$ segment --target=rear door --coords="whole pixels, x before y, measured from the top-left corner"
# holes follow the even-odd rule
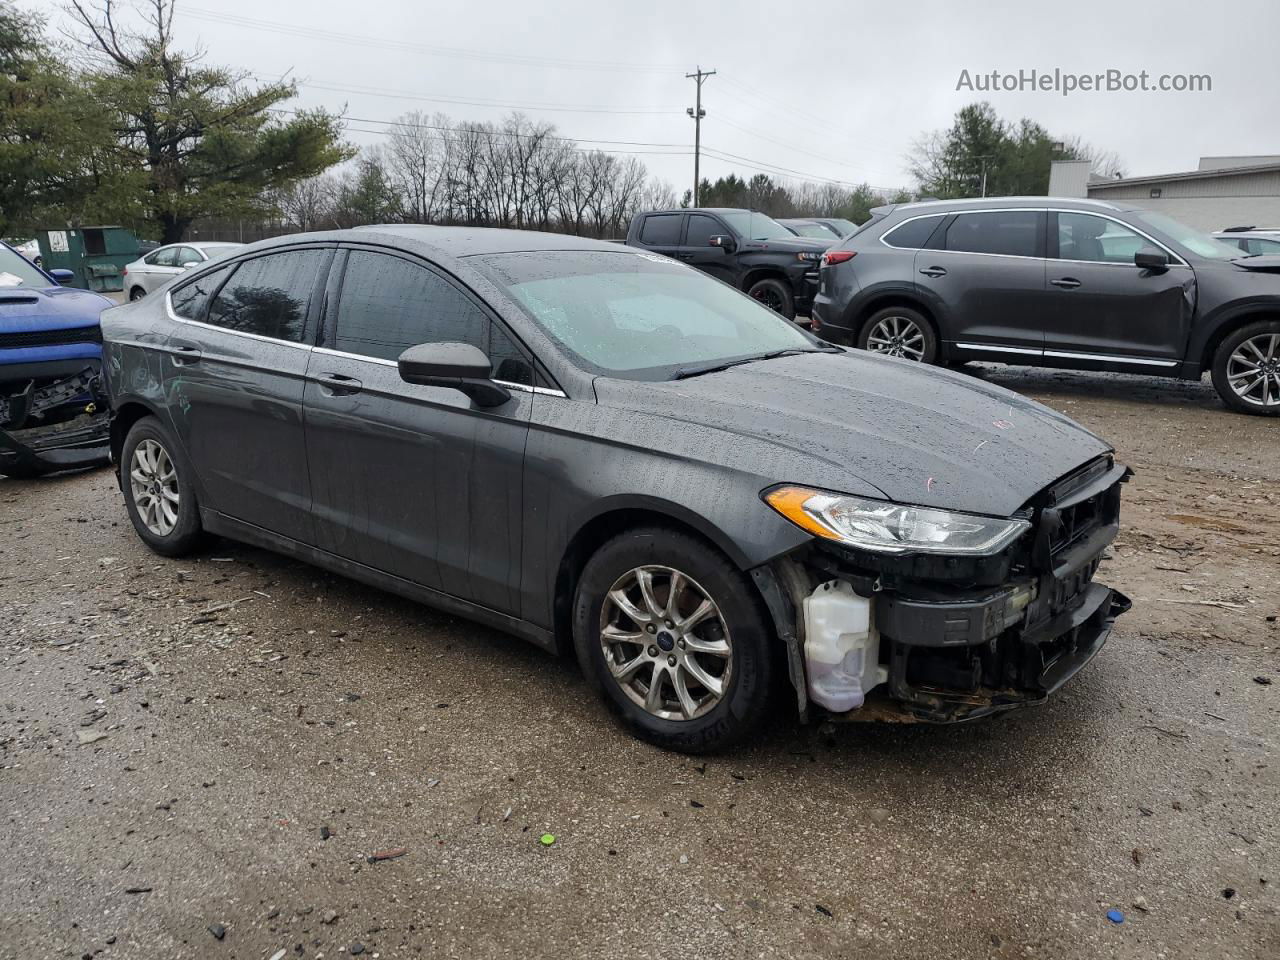
[[[919,250],[915,257],[915,282],[939,319],[942,339],[950,344],[958,357],[985,356],[1017,363],[1017,357],[1039,358],[1043,348],[1042,313],[1045,307],[1044,211],[1023,209],[964,212],[956,215],[930,238],[929,249]]]
[[[680,213],[647,214],[641,225],[638,241],[639,245],[675,259],[680,251],[684,214]]]
[[[523,523],[523,458],[534,395],[533,367],[527,354],[482,302],[447,274],[419,259],[358,247],[348,250],[340,284],[331,287],[324,339],[312,357],[305,393],[306,431],[319,547],[334,554],[430,588],[518,616],[520,561]],[[494,364],[495,377],[509,384],[513,397],[498,407],[480,408],[457,389],[404,383],[395,360],[410,345],[463,341],[484,349]]]
[[[1086,365],[1114,362],[1141,368],[1174,368],[1184,355],[1195,301],[1194,272],[1173,253],[1120,221],[1092,213],[1061,211],[1051,213],[1047,303],[1044,318],[1046,359],[1065,366],[1076,360]],[[1166,253],[1172,262],[1168,269],[1156,271],[1139,268],[1134,262],[1134,254],[1147,247]]]
[[[294,540],[312,543],[311,498],[302,423],[303,385],[331,248],[315,245],[262,254],[202,274],[168,292],[175,320],[167,346],[165,388],[176,431],[199,479],[203,507]]]
[[[683,243],[676,254],[677,258],[721,280],[736,286],[735,258],[722,247],[711,245],[711,238],[716,235],[733,237],[733,233],[723,221],[711,215],[691,212],[687,217]]]
[[[145,270],[142,285],[149,294],[181,272],[176,266],[177,250],[176,246],[160,247],[144,258]]]

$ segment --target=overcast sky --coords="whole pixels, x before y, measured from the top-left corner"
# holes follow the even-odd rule
[[[693,123],[684,112],[693,103],[694,83],[683,76],[698,66],[719,71],[704,86],[703,146],[744,160],[703,157],[703,176],[766,171],[796,178],[909,186],[907,155],[922,132],[947,126],[958,107],[989,98],[1003,118],[1031,117],[1057,137],[1077,136],[1100,149],[1117,152],[1130,175],[1192,170],[1201,155],[1280,153],[1280,91],[1275,82],[1276,37],[1280,37],[1280,2],[1236,0],[1229,5],[1166,0],[1156,3],[975,3],[838,1],[816,4],[716,0],[630,3],[607,0],[450,0],[179,0],[176,36],[182,46],[204,45],[208,62],[243,68],[267,78],[288,72],[301,83],[299,105],[346,109],[355,143],[379,143],[378,124],[409,110],[443,111],[458,119],[497,120],[516,106],[532,117],[555,123],[561,133],[614,151],[639,150],[651,171],[683,191],[692,178]],[[955,89],[962,73],[1031,70],[1211,75],[1211,93],[968,92]],[[50,13],[55,24],[65,23],[58,0],[25,3]]]

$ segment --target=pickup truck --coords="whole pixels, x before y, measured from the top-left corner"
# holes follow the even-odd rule
[[[799,314],[807,316],[818,286],[819,262],[825,250],[839,241],[833,236],[830,242],[796,236],[768,215],[744,209],[698,208],[637,213],[630,225],[625,244],[655,252],[685,262],[741,290],[791,320]]]

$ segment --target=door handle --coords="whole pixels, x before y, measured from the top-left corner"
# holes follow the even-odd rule
[[[341,374],[333,373],[327,373],[316,376],[316,381],[321,387],[328,390],[333,396],[343,396],[355,394],[362,390],[362,382],[356,378]]]
[[[939,266],[932,266],[920,270],[919,272],[923,275],[933,278],[941,277],[947,275],[947,270]]]
[[[1061,278],[1050,280],[1049,283],[1060,288],[1067,289],[1073,289],[1082,286],[1081,281],[1070,277]]]
[[[191,344],[175,344],[172,349],[172,358],[175,365],[179,366],[193,364],[199,361],[202,356],[201,350],[197,347]]]

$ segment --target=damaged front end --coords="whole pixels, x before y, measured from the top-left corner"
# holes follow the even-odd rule
[[[1131,607],[1127,597],[1093,580],[1103,554],[1118,532],[1121,484],[1131,475],[1128,469],[1103,456],[1039,493],[1017,515],[1025,531],[1001,550],[986,555],[946,556],[923,552],[877,553],[818,538],[755,575],[788,649],[791,672],[802,714],[814,704],[835,720],[954,723],[1042,702],[1079,671],[1103,646],[1117,617]]]
[[[0,474],[17,478],[27,478],[64,470],[99,465],[110,460],[108,403],[101,381],[99,360],[84,360],[73,363],[15,365],[10,367],[0,365]]]

